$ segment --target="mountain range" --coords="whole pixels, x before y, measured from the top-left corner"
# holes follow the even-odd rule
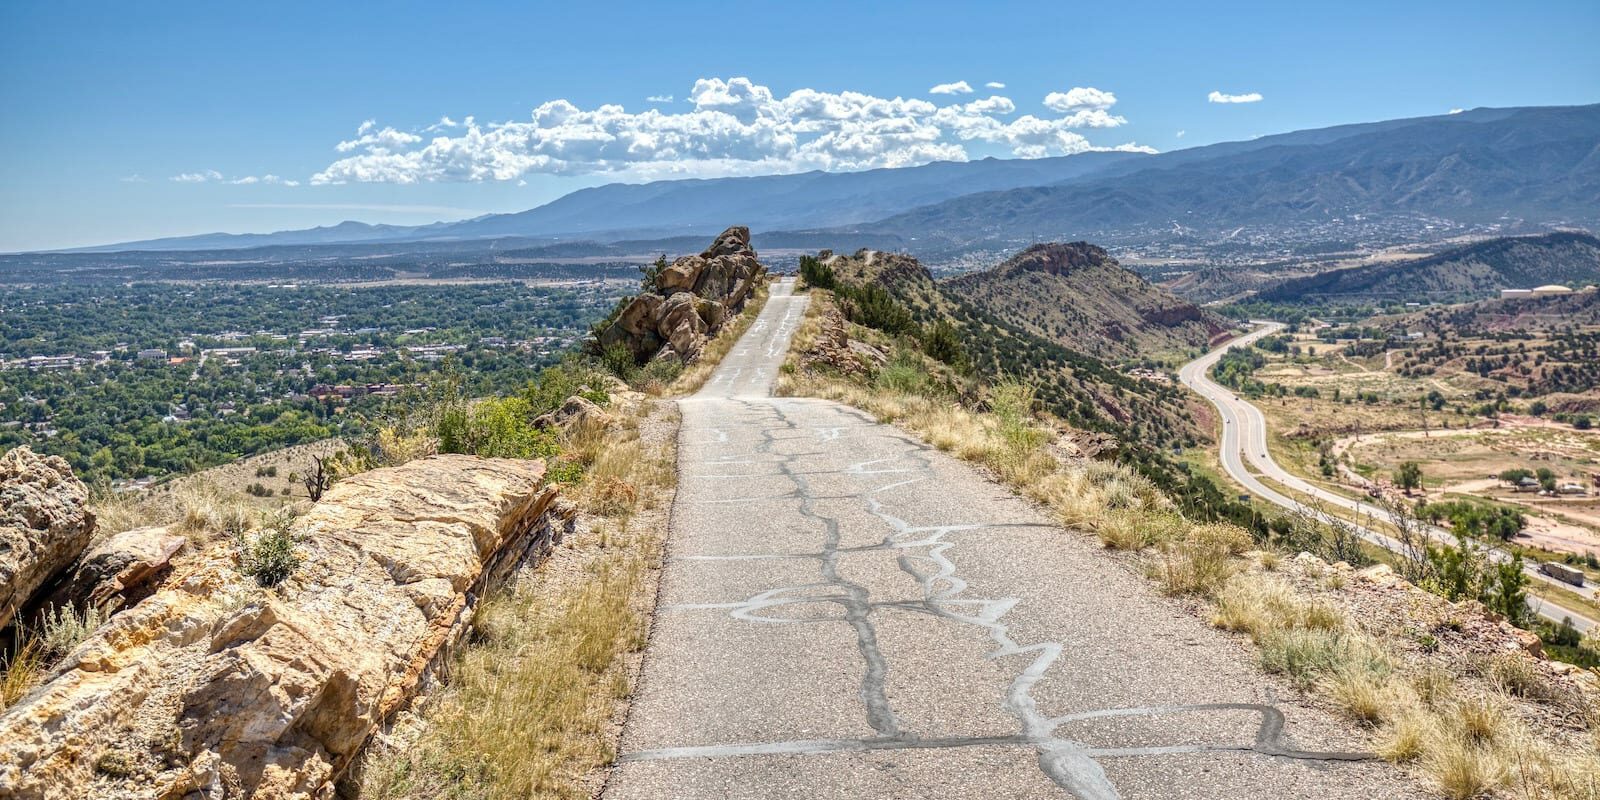
[[[1322,128],[1156,154],[1097,151],[1047,159],[996,159],[848,173],[811,172],[800,174],[607,185],[577,191],[529,211],[412,227],[347,222],[335,226],[267,234],[214,234],[108,245],[87,251],[228,249],[274,245],[482,240],[509,237],[544,241],[583,239],[598,242],[715,234],[732,218],[760,232],[870,235],[904,243],[911,251],[1077,238],[1132,231],[1223,231],[1248,225],[1297,229],[1320,223],[1377,223],[1398,218],[1518,227],[1554,223],[1593,225],[1600,217],[1600,105],[1469,110],[1453,114]]]
[[[1583,233],[1559,232],[1537,236],[1497,238],[1452,249],[1420,259],[1380,263],[1330,271],[1284,281],[1258,293],[1258,299],[1275,302],[1342,302],[1365,303],[1397,300],[1447,302],[1495,298],[1501,289],[1529,289],[1548,284],[1584,285],[1600,282],[1600,239]]]

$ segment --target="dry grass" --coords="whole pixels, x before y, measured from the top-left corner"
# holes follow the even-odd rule
[[[584,465],[584,478],[567,490],[585,513],[586,530],[557,557],[582,565],[580,573],[547,574],[547,566],[488,596],[474,614],[475,639],[453,661],[444,689],[423,710],[415,739],[404,746],[374,752],[362,767],[360,794],[381,800],[584,798],[594,795],[593,774],[612,760],[612,725],[617,703],[631,691],[629,656],[645,646],[650,595],[646,576],[659,565],[663,529],[636,516],[642,510],[657,507],[675,480],[672,436],[657,444],[641,440],[641,417],[628,414],[607,427],[592,426],[568,431],[562,442],[563,457]]]
[[[48,667],[42,640],[24,629],[19,634],[16,650],[0,664],[0,711],[8,708],[21,699],[38,684]]]
[[[478,639],[454,661],[447,692],[427,712],[428,725],[420,740],[383,763],[366,765],[362,795],[371,798],[450,797],[500,799],[589,797],[582,780],[589,771],[606,765],[613,756],[606,734],[615,701],[629,692],[628,678],[616,668],[620,655],[644,646],[644,619],[633,600],[642,576],[658,556],[655,544],[632,538],[606,550],[569,595],[553,600],[524,581],[485,600],[474,616]]]

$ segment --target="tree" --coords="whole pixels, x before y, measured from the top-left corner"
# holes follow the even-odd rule
[[[1419,463],[1415,461],[1406,461],[1401,464],[1394,474],[1395,483],[1408,494],[1414,490],[1421,488],[1422,484],[1422,471]]]
[[[666,259],[666,254],[661,254],[652,264],[639,268],[642,274],[641,281],[641,291],[648,293],[654,293],[659,290],[659,275],[670,266]]]
[[[1528,410],[1530,414],[1537,417],[1541,417],[1547,412],[1548,408],[1547,404],[1541,400],[1534,400],[1529,406]]]
[[[833,269],[813,256],[801,256],[799,266],[800,274],[806,285],[810,287],[831,290],[836,288],[837,279]]]
[[[1501,472],[1498,477],[1502,481],[1509,484],[1515,485],[1519,483],[1524,479],[1534,476],[1534,472],[1525,468],[1511,468]]]
[[[314,502],[318,502],[326,491],[333,484],[333,477],[327,469],[324,461],[320,456],[312,455],[313,467],[301,480],[309,498]]]

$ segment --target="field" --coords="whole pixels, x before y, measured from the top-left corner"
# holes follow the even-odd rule
[[[1584,370],[1564,371],[1555,355],[1573,352],[1560,343],[1586,339],[1588,334],[1517,337],[1514,341],[1454,340],[1442,348],[1420,340],[1336,339],[1330,343],[1327,329],[1285,335],[1241,359],[1249,374],[1234,381],[1268,417],[1274,457],[1288,469],[1333,488],[1355,493],[1390,484],[1402,464],[1415,461],[1422,469],[1423,490],[1417,496],[1432,502],[1473,498],[1513,506],[1524,513],[1528,527],[1513,543],[1531,550],[1533,555],[1600,553],[1600,447],[1600,431],[1578,429],[1576,416],[1561,409],[1582,408],[1584,398],[1596,396]],[[1517,491],[1497,476],[1512,469],[1547,470],[1556,483],[1586,486],[1586,495]],[[1516,364],[1501,369],[1497,359],[1519,347],[1529,354],[1527,376]],[[1524,392],[1552,386],[1565,391],[1532,397]],[[1466,357],[1429,359],[1428,353],[1469,353]],[[1578,385],[1562,383],[1564,377],[1577,376]]]

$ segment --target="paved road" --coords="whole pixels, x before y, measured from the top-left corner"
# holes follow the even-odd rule
[[[1080,533],[1060,529],[1039,511],[958,462],[852,408],[825,401],[769,397],[773,377],[806,302],[779,285],[758,320],[701,393],[682,402],[678,490],[659,604],[639,684],[606,798],[1081,798],[1399,798],[1419,795],[1387,766],[1357,752],[1361,741],[1343,723],[1291,700],[1292,691],[1258,671],[1250,646],[1211,629]]]
[[[1246,466],[1247,462],[1259,474],[1330,505],[1340,507],[1374,519],[1388,519],[1381,507],[1322,488],[1288,472],[1273,460],[1267,447],[1267,423],[1261,410],[1209,378],[1210,370],[1227,350],[1235,346],[1245,346],[1283,329],[1283,323],[1264,321],[1252,332],[1219,347],[1181,368],[1180,381],[1206,398],[1218,409],[1224,423],[1220,451],[1222,463],[1228,474],[1258,498],[1291,510],[1302,508],[1304,504],[1277,491],[1260,480]],[[1543,617],[1558,622],[1568,616],[1580,630],[1587,631],[1597,623],[1589,617],[1545,600],[1533,600],[1529,605]],[[1593,597],[1593,587],[1575,587],[1558,582],[1539,572],[1532,561],[1523,563],[1524,572],[1533,580]],[[1370,542],[1395,550],[1399,550],[1399,543],[1385,534],[1364,526],[1357,526],[1358,531]],[[1448,531],[1429,525],[1428,532],[1439,541],[1454,544],[1457,538]],[[1493,550],[1489,556],[1501,560],[1512,556]]]

